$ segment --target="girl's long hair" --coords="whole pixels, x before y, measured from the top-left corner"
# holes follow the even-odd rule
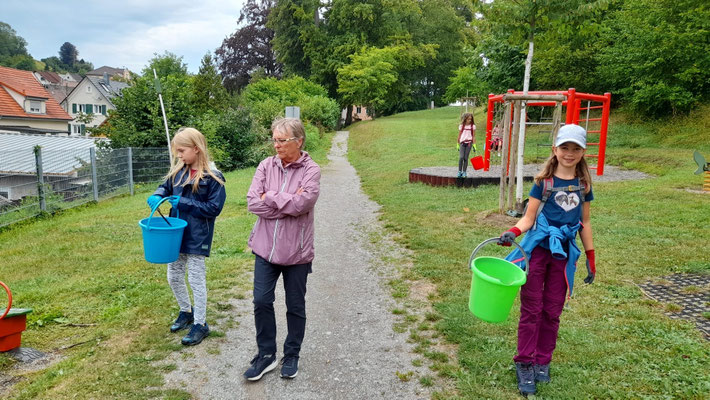
[[[471,123],[472,125],[475,124],[475,120],[473,114],[471,113],[464,113],[461,118],[461,124],[464,125],[465,125],[466,121],[469,116],[471,117]]]
[[[554,147],[552,153],[545,163],[542,170],[534,178],[536,184],[541,185],[545,179],[552,178],[554,173],[558,166],[558,160],[554,153]],[[585,182],[585,194],[590,192],[592,183],[591,176],[588,165],[583,155],[582,157],[575,167],[575,177],[579,178],[581,182]]]
[[[204,135],[195,128],[187,127],[182,127],[176,133],[171,142],[171,147],[173,155],[173,163],[170,170],[164,180],[172,179],[174,185],[176,183],[177,175],[181,170],[186,169],[186,165],[181,159],[177,157],[177,147],[189,147],[198,149],[196,161],[189,167],[196,170],[194,178],[185,180],[182,186],[186,186],[192,181],[192,192],[197,192],[199,187],[199,183],[204,177],[206,173],[223,186],[225,182],[215,174],[210,167],[210,159],[206,141]],[[185,172],[189,174],[189,170]]]

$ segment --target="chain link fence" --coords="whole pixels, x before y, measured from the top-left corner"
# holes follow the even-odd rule
[[[130,148],[114,149],[96,148],[51,150],[38,147],[31,149],[0,152],[0,228],[46,213],[50,213],[74,207],[92,201],[99,201],[115,196],[128,193],[133,195],[134,183],[151,183],[161,180],[169,170],[170,162],[169,154],[166,148]]]

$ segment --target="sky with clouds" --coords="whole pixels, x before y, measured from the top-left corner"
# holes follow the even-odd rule
[[[161,1],[139,0],[127,0],[112,2],[99,0],[89,1],[61,0],[0,0],[0,21],[7,23],[22,37],[26,40],[29,53],[37,60],[52,56],[58,56],[59,49],[64,42],[69,42],[76,46],[80,58],[93,63],[96,68],[104,65],[120,68],[125,67],[138,74],[155,53],[163,54],[166,50],[182,57],[190,72],[197,72],[202,57],[208,52],[213,53],[227,35],[231,34],[238,28],[237,21],[241,9],[246,0],[221,1],[217,0],[167,0]]]

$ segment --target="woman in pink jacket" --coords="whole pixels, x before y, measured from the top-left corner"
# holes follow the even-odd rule
[[[299,354],[305,331],[306,316],[305,304],[306,284],[314,256],[314,207],[319,196],[320,180],[320,168],[302,148],[305,141],[305,131],[300,119],[284,118],[275,121],[271,127],[273,144],[277,154],[262,161],[257,168],[247,195],[248,210],[258,216],[248,243],[256,258],[255,263],[253,301],[258,351],[244,375],[247,380],[257,381],[266,373],[275,369],[277,365],[276,348],[276,323],[273,305],[275,287],[279,276],[283,275],[287,312],[287,324],[288,332],[284,345],[281,373],[282,378],[294,378],[298,370]]]

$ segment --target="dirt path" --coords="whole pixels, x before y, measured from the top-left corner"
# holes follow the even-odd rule
[[[251,297],[233,301],[238,317],[238,327],[227,331],[224,338],[212,338],[193,349],[184,350],[171,359],[178,367],[166,376],[167,386],[185,389],[199,399],[416,399],[429,397],[428,392],[419,385],[415,376],[407,383],[396,376],[410,371],[423,372],[412,366],[413,354],[404,334],[396,334],[393,330],[394,317],[391,311],[393,302],[380,277],[383,263],[368,248],[368,235],[379,228],[376,218],[378,206],[363,194],[357,174],[346,158],[348,132],[337,132],[329,156],[331,162],[322,169],[321,194],[316,207],[316,256],[308,283],[307,304],[307,328],[302,350],[298,376],[293,380],[280,379],[278,371],[268,374],[258,382],[246,382],[242,375],[256,351]],[[285,334],[285,310],[282,285],[278,284],[275,304],[278,330],[279,358]],[[179,354],[192,353],[188,358]]]

